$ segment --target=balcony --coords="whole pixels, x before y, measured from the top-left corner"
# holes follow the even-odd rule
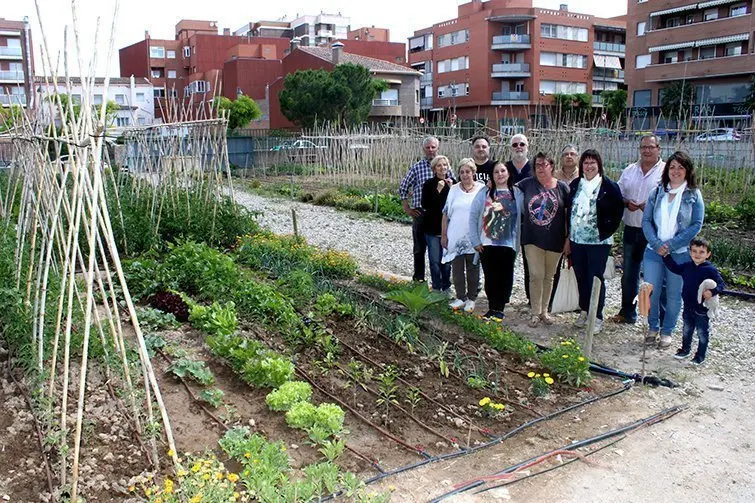
[[[623,83],[624,81],[625,74],[624,70],[608,69],[599,68],[595,68],[593,72],[593,80],[597,81],[614,82]]]
[[[677,80],[684,78],[691,79],[732,76],[737,75],[749,75],[755,67],[755,54],[743,54],[741,55],[664,64],[655,64],[647,66],[644,70],[644,77],[647,82],[661,82]]]
[[[510,35],[493,36],[491,48],[493,50],[523,50],[531,48],[530,35],[525,35],[514,34]]]
[[[699,23],[688,24],[675,27],[654,29],[646,32],[645,38],[648,47],[660,46],[704,39],[714,35],[706,35],[711,33],[716,34],[720,33],[722,36],[730,34],[751,33],[752,29],[750,25],[750,21],[751,15],[722,18]]]
[[[422,97],[424,98],[420,98],[420,108],[423,109],[427,109],[432,108],[433,104],[433,98],[431,97]]]
[[[529,92],[494,92],[492,95],[492,101],[491,105],[518,105],[529,104]]]
[[[317,37],[333,37],[333,31],[329,30],[319,30],[317,33]]]
[[[373,99],[370,114],[372,116],[401,116],[401,107],[398,99]]]
[[[0,46],[0,58],[21,59],[22,57],[22,49],[19,47],[4,47]]]
[[[491,77],[496,78],[525,78],[531,76],[529,64],[521,63],[505,63],[503,64],[496,64],[492,65]]]
[[[26,95],[14,95],[0,94],[0,105],[7,106],[14,105],[18,105],[27,106],[27,99]]]
[[[23,83],[25,80],[25,76],[24,72],[20,71],[0,71],[0,82],[5,83]]]
[[[622,57],[624,57],[626,50],[626,44],[621,44],[602,42],[594,42],[594,51],[600,53],[608,53],[612,55],[619,55]]]

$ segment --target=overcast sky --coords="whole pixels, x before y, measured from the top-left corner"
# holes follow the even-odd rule
[[[119,76],[118,49],[142,40],[146,29],[155,38],[174,39],[174,26],[182,18],[218,21],[220,28],[228,27],[233,31],[250,21],[273,20],[286,16],[293,19],[296,15],[316,14],[321,10],[327,13],[339,13],[350,18],[351,29],[363,26],[390,28],[392,41],[403,42],[416,30],[456,17],[458,4],[468,3],[464,0],[382,0],[378,2],[358,2],[342,0],[292,0],[270,1],[253,0],[245,2],[236,0],[191,1],[161,0],[121,0],[116,24],[114,50],[109,56],[107,48],[116,0],[76,0],[81,46],[84,62],[84,75],[89,74],[88,66],[94,54],[97,19],[100,17],[97,65],[97,76],[103,76],[108,68],[112,76]],[[72,17],[71,1],[65,0],[37,0],[42,17],[38,19],[34,0],[2,0],[1,16],[11,20],[21,20],[28,15],[31,24],[37,74],[43,74],[40,46],[43,40],[40,31],[40,21],[43,26],[54,65],[57,55],[61,54],[61,74],[64,42],[64,26],[69,26],[69,47],[73,48]],[[533,0],[536,7],[557,9],[560,3],[568,3],[570,11],[586,13],[604,17],[626,14],[626,1],[613,0],[598,2],[594,0]],[[70,75],[80,75],[77,64],[71,63]],[[69,48],[69,58],[75,58],[76,52]]]

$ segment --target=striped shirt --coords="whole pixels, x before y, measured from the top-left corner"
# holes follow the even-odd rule
[[[430,165],[430,160],[423,158],[412,166],[400,184],[398,193],[401,200],[409,199],[409,191],[411,194],[410,208],[421,208],[422,194],[422,188],[425,182],[434,176],[434,174]],[[450,168],[447,173],[447,178],[454,178],[453,172]]]

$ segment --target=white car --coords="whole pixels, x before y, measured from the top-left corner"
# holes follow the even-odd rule
[[[285,142],[279,145],[275,146],[270,149],[271,151],[290,150],[322,149],[326,148],[325,146],[316,144],[309,140],[300,139],[292,142]]]
[[[741,137],[739,132],[733,128],[718,128],[720,129],[715,129],[696,136],[695,141],[739,141]]]

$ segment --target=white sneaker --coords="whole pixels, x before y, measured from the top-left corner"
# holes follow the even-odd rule
[[[575,326],[579,327],[581,328],[586,326],[588,313],[585,311],[581,311],[578,317],[575,322]]]
[[[475,301],[471,300],[467,300],[464,305],[464,311],[468,313],[472,313],[474,311],[475,307]]]
[[[453,310],[457,310],[463,308],[461,307],[466,307],[465,303],[466,302],[460,299],[457,299],[449,303],[449,307]]]
[[[596,318],[593,330],[593,334],[597,334],[602,331],[603,325],[603,320]]]

